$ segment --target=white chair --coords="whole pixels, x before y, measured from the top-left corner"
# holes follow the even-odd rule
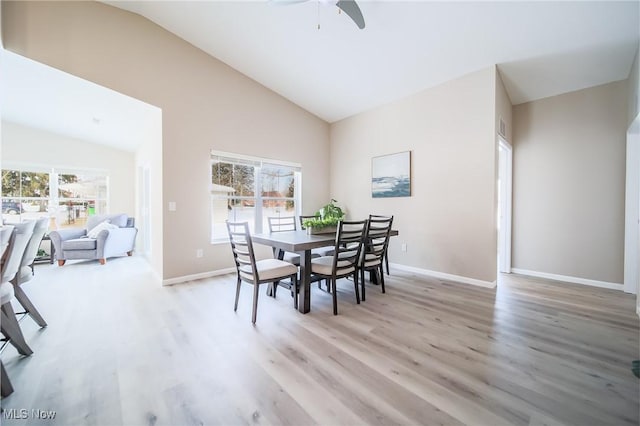
[[[4,337],[3,350],[7,343],[11,343],[19,353],[25,356],[30,356],[33,352],[27,344],[19,325],[10,301],[14,298],[14,287],[10,282],[16,275],[26,248],[34,229],[35,221],[30,221],[13,225],[13,229],[6,227],[0,228],[1,232],[0,240],[5,241],[10,233],[10,238],[2,257],[2,265],[0,271],[0,331]],[[2,381],[1,392],[3,396],[10,394],[13,390],[3,364],[0,372]]]
[[[254,286],[253,297],[252,322],[255,325],[257,314],[257,308],[259,289],[259,285],[265,283],[273,283],[274,288],[273,297],[276,296],[277,283],[287,278],[293,283],[293,288],[294,308],[297,309],[298,301],[297,295],[298,281],[297,275],[299,270],[295,265],[278,259],[267,259],[256,261],[253,246],[249,229],[248,222],[244,222],[236,223],[227,221],[226,223],[237,272],[237,284],[234,311],[237,311],[241,284],[242,280]]]
[[[353,277],[356,302],[360,303],[358,284],[358,264],[360,257],[363,239],[367,221],[341,221],[337,229],[333,256],[324,256],[317,258],[311,260],[312,273],[330,281],[330,291],[333,297],[333,313],[337,316],[337,296],[336,285],[337,279],[351,276]]]
[[[47,327],[46,322],[22,289],[21,285],[32,279],[34,275],[33,264],[43,237],[48,227],[49,219],[46,217],[36,220],[33,233],[28,243],[21,261],[19,269],[15,276],[11,282],[14,287],[15,298],[21,304],[25,311],[17,314],[30,315],[40,327]]]

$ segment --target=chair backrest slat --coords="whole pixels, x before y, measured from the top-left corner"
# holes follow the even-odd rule
[[[306,228],[304,225],[304,221],[308,219],[312,219],[317,217],[314,215],[300,215],[299,218],[300,225],[302,230],[306,230]]]
[[[381,260],[385,253],[388,246],[389,239],[393,220],[393,216],[389,217],[370,215],[364,240],[365,242],[364,249],[369,261],[371,261],[373,256],[378,258]]]
[[[365,231],[367,222],[365,219],[361,221],[340,221],[336,233],[334,261],[333,262],[333,270],[354,267],[356,266],[359,260]]]
[[[248,222],[231,222],[227,221],[226,223],[238,276],[250,279],[257,284],[259,277],[257,272],[256,263]]]
[[[272,216],[268,217],[269,232],[274,232],[293,231],[297,230],[296,221],[295,216]]]

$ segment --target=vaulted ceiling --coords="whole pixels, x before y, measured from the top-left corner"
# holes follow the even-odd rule
[[[339,14],[334,2],[323,0],[263,0],[259,1],[108,1],[104,2],[140,14],[327,121],[333,122],[494,64],[498,65],[511,100],[516,104],[627,78],[633,61],[640,37],[639,1],[540,2],[503,1],[493,2],[358,1],[367,26],[361,31],[345,13]]]

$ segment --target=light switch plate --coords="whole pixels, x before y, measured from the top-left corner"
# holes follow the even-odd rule
[[[176,211],[176,202],[169,202],[168,205],[169,211]]]

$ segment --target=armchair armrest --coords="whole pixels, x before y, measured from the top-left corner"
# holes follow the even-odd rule
[[[62,253],[62,242],[68,240],[82,237],[86,235],[86,230],[81,228],[72,228],[68,229],[63,229],[55,231],[51,231],[49,234],[52,243],[57,253]]]
[[[98,234],[97,243],[97,258],[104,258],[131,252],[133,249],[137,232],[137,228],[115,228],[117,229],[103,230]]]

